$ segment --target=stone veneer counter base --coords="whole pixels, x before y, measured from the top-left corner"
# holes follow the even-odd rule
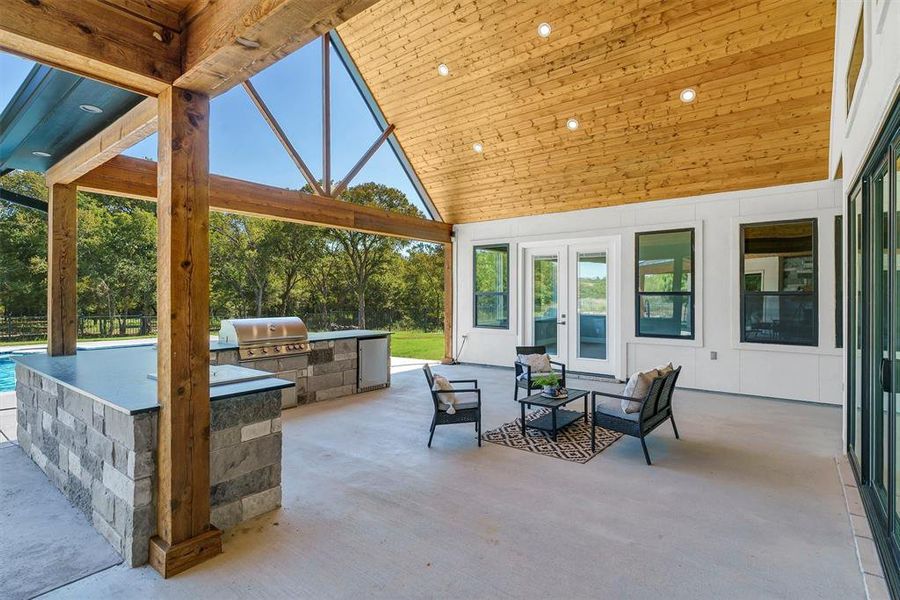
[[[19,446],[131,566],[147,563],[150,538],[156,533],[157,429],[156,382],[146,378],[155,367],[155,347],[89,351],[70,357],[27,356],[16,359],[18,434]],[[293,384],[267,376],[263,379],[211,387],[210,495],[213,525],[223,530],[281,505],[281,390]],[[135,392],[130,402],[121,407],[109,399],[126,396],[130,387]],[[153,406],[148,406],[147,391],[152,389]],[[107,397],[97,396],[102,391],[111,392]]]

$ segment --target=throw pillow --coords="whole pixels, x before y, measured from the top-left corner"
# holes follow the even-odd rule
[[[546,354],[537,354],[521,355],[518,355],[518,362],[528,365],[531,367],[532,374],[539,373],[547,373],[552,371],[549,356]]]
[[[668,364],[656,368],[660,376],[665,376],[674,371],[675,370],[673,365],[670,361]]]
[[[456,411],[455,406],[457,399],[454,393],[445,394],[438,394],[438,400],[439,408],[445,410],[449,414],[455,414]],[[454,388],[447,378],[441,375],[434,375],[434,384],[432,389],[436,391],[440,390],[447,391],[452,391]]]
[[[630,414],[635,413],[640,411],[644,400],[652,385],[653,379],[659,376],[659,372],[655,369],[645,372],[638,372],[632,375],[627,384],[623,395],[634,399],[632,400],[622,400],[621,405],[623,411]]]

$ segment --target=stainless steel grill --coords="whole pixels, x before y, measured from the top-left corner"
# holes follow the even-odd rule
[[[308,330],[302,319],[295,317],[278,317],[274,318],[242,319],[222,320],[218,339],[222,343],[237,343],[241,361],[280,357],[308,353],[310,348],[308,340]]]

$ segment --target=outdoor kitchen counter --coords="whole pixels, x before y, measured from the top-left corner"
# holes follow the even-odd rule
[[[35,354],[12,357],[16,362],[101,403],[110,406],[130,415],[157,410],[159,406],[157,399],[157,381],[148,377],[157,370],[156,346],[137,346],[132,347],[85,350],[79,351],[76,355],[52,357],[44,354]],[[253,380],[210,386],[210,401],[293,387],[291,382],[269,376]]]
[[[336,340],[346,339],[384,337],[391,335],[391,332],[387,331],[355,329],[351,330],[328,331],[322,332],[310,332],[308,335],[308,342]],[[216,341],[212,341],[209,349],[213,352],[225,351],[238,349],[238,344]]]
[[[16,379],[17,436],[20,447],[64,495],[133,567],[148,560],[149,539],[156,533],[157,445],[158,418],[157,381],[148,377],[157,370],[157,353],[155,345],[79,351],[77,355],[61,357],[41,355],[16,356]],[[223,531],[281,505],[281,474],[282,441],[281,410],[283,389],[293,388],[296,383],[273,377],[271,373],[231,365],[211,366],[209,452],[211,523]]]

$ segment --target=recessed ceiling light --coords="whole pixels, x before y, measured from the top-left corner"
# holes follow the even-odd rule
[[[240,36],[235,38],[236,43],[246,48],[251,49],[255,49],[260,47],[260,42],[253,40]]]
[[[93,114],[99,114],[103,112],[103,109],[94,105],[88,104],[82,104],[78,106],[82,111]]]
[[[473,150],[477,153],[482,153],[484,148],[482,144],[477,142],[473,144]]]
[[[566,123],[567,128],[572,131],[574,131],[578,129],[579,125],[579,123],[577,119],[573,118],[569,118]]]
[[[446,64],[442,63],[440,64],[439,64],[437,69],[440,76],[444,77],[448,76],[450,71],[448,66]]]
[[[682,102],[686,103],[690,103],[694,101],[696,97],[696,91],[691,88],[687,88],[682,90],[680,94],[680,98]]]
[[[40,151],[31,151],[34,156],[45,158],[51,157],[51,154],[46,152]]]
[[[547,38],[550,36],[552,29],[549,23],[544,22],[539,25],[537,29],[538,35],[543,38]]]

